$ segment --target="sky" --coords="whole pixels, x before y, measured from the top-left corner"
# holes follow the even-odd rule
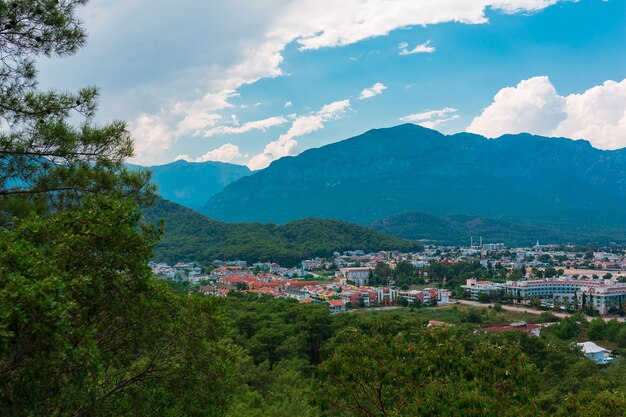
[[[42,88],[74,89],[97,84],[101,95],[97,123],[125,119],[135,140],[135,155],[131,162],[146,165],[159,165],[182,159],[195,162],[218,161],[246,165],[254,170],[265,168],[274,160],[361,134],[370,129],[413,123],[448,133],[467,131],[494,138],[507,133],[529,133],[589,140],[598,149],[626,148],[626,0],[180,0],[93,0],[79,12],[89,37],[87,46],[71,57],[39,60],[39,69]]]

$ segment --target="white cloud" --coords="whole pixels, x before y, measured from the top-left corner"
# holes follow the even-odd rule
[[[120,78],[127,79],[139,72],[149,75],[141,86],[130,88],[111,102],[110,111],[117,117],[127,117],[139,108],[167,125],[167,130],[175,135],[172,144],[181,136],[197,134],[215,125],[214,114],[231,107],[240,87],[262,79],[282,76],[283,51],[288,44],[295,42],[302,51],[353,44],[372,37],[383,36],[394,30],[413,26],[457,22],[467,24],[482,24],[488,21],[485,12],[488,8],[508,13],[533,12],[555,4],[558,0],[395,0],[290,0],[185,2],[185,7],[169,2],[110,0],[94,0],[85,10],[84,18],[92,36],[81,61],[81,67],[93,69],[100,76],[113,73],[112,68],[126,68],[134,73],[121,74]],[[123,65],[127,55],[111,53],[123,47],[144,58],[132,65]],[[63,71],[64,67],[51,67],[55,76],[72,73],[75,78],[78,71]],[[169,47],[174,57],[163,62],[162,51]],[[149,141],[136,147],[139,156],[151,145]],[[195,48],[176,48],[171,45],[191,45]],[[143,114],[131,124],[139,125]],[[198,42],[202,39],[215,39],[215,42]],[[113,23],[117,29],[113,34],[109,29]],[[110,55],[118,58],[112,60],[102,58]],[[79,74],[94,74],[82,69]],[[249,13],[238,13],[244,7]],[[242,109],[246,104],[236,103]],[[425,44],[422,49],[433,48]]]
[[[189,134],[196,136],[200,134],[202,130],[210,126],[213,126],[222,119],[221,115],[198,110],[189,110],[185,115],[183,119],[178,123],[177,127],[178,127],[177,131],[180,135]]]
[[[227,143],[218,148],[217,148],[206,153],[198,158],[190,158],[187,154],[177,155],[176,160],[184,159],[190,162],[203,162],[212,161],[225,162],[229,163],[238,158],[243,156],[240,151],[239,147],[231,143]]]
[[[290,101],[289,101],[285,103],[284,106],[286,108],[292,107],[293,105],[294,104]]]
[[[403,122],[419,124],[421,126],[433,129],[442,124],[459,118],[460,116],[457,114],[458,110],[454,108],[447,107],[445,108],[436,110],[432,110],[420,113],[409,115],[398,119]]]
[[[146,165],[154,164],[160,161],[159,156],[164,150],[168,150],[176,140],[176,133],[170,129],[167,123],[158,115],[141,114],[130,127],[134,140],[134,156],[130,162]]]
[[[445,117],[458,111],[457,109],[447,107],[447,108],[437,110],[433,110],[415,114],[403,117],[398,120],[411,123],[416,123],[430,120],[436,118],[440,118]]]
[[[204,134],[205,137],[211,137],[216,135],[237,134],[246,133],[253,130],[260,130],[264,131],[270,128],[284,124],[288,122],[285,118],[279,116],[277,117],[272,117],[256,121],[248,122],[242,125],[235,123],[235,126],[218,126],[207,130]]]
[[[614,149],[626,147],[626,79],[619,82],[607,81],[582,93],[563,96],[558,94],[548,77],[542,76],[522,81],[515,87],[504,88],[497,93],[492,104],[485,108],[480,116],[476,117],[468,127],[467,131],[482,134],[489,137],[497,137],[507,133],[516,133],[525,132],[550,136],[560,136],[578,139],[588,139],[594,146],[604,149]]]
[[[430,40],[424,43],[416,45],[413,49],[408,49],[409,45],[405,42],[399,44],[398,49],[400,50],[399,55],[408,55],[422,53],[432,53],[436,51],[435,47],[430,46]]]
[[[360,94],[359,99],[361,100],[371,98],[384,93],[382,92],[388,88],[383,84],[379,82],[379,83],[374,84],[371,88],[367,88],[363,90]]]
[[[565,113],[569,116],[559,124],[551,133],[556,136],[588,139],[594,146],[604,149],[614,149],[626,147],[626,78],[620,82],[606,81],[601,85],[589,89],[581,94],[572,94],[566,97]]]
[[[533,132],[547,134],[562,120],[567,116],[564,110],[565,101],[563,97],[559,96],[548,78],[549,77],[535,77],[522,81],[515,87],[507,87],[502,89],[495,95],[493,103],[484,110],[481,115],[475,118],[467,129],[469,132],[480,133],[489,137],[496,137],[506,133]]]
[[[435,129],[440,125],[447,122],[459,119],[461,117],[458,115],[452,115],[451,117],[436,119],[425,121],[418,124],[422,126],[431,129]]]
[[[458,22],[472,24],[478,24],[488,22],[484,12],[488,7],[508,13],[529,12],[540,10],[556,3],[559,0],[449,0],[437,2],[425,0],[343,0],[339,2],[332,0],[300,0],[289,4],[278,18],[270,36],[280,39],[297,40],[302,50],[348,45],[373,37],[386,35],[393,30],[416,25],[429,25],[450,22]]]
[[[262,152],[252,157],[248,163],[248,167],[253,170],[262,169],[266,167],[273,161],[285,156],[295,155],[298,150],[298,143],[295,138],[314,132],[323,128],[326,122],[338,119],[350,108],[350,100],[346,99],[328,104],[322,107],[316,113],[309,115],[295,117],[289,130],[275,141],[268,143]]]

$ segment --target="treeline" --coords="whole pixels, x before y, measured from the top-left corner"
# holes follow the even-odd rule
[[[162,219],[164,220],[164,233],[154,252],[154,259],[167,262],[190,261],[209,263],[216,259],[240,259],[251,263],[261,261],[273,261],[285,266],[295,266],[306,258],[331,256],[333,252],[360,249],[366,251],[391,250],[419,251],[424,248],[417,243],[394,237],[353,224],[336,220],[306,219],[295,221],[282,226],[271,224],[249,223],[226,223],[215,221],[201,214],[166,200],[159,200],[157,204],[143,208],[146,221],[156,224]]]
[[[422,240],[447,245],[468,245],[471,236],[484,238],[486,242],[495,243],[504,243],[508,246],[532,246],[538,240],[551,243],[566,242],[584,244],[596,243],[606,245],[612,242],[623,242],[626,238],[623,227],[607,226],[601,228],[578,224],[574,227],[570,224],[563,224],[556,222],[533,222],[519,223],[483,216],[454,215],[446,216],[439,216],[418,212],[408,212],[390,216],[372,223],[373,228],[387,234],[413,240]]]

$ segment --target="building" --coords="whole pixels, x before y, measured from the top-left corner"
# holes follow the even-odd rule
[[[450,299],[452,295],[450,290],[442,289],[437,289],[437,303],[438,305],[451,304]]]
[[[626,283],[600,282],[589,280],[577,280],[565,277],[561,278],[521,281],[508,281],[503,287],[505,295],[519,302],[535,299],[544,300],[548,299],[570,304],[584,310],[592,309],[601,314],[607,314],[612,307],[618,308],[626,303]]]
[[[367,267],[353,267],[349,268],[342,268],[335,274],[344,279],[352,281],[356,286],[367,286],[369,283],[369,277],[371,268]]]
[[[502,243],[492,243],[490,244],[484,244],[481,248],[485,251],[501,251],[505,250],[505,245]]]
[[[319,258],[315,258],[317,259],[310,260],[306,260],[302,261],[302,269],[305,270],[316,270],[321,268],[322,262]]]
[[[593,342],[588,341],[583,343],[577,343],[587,358],[588,358],[599,364],[605,364],[610,362],[614,360],[614,358],[610,356],[611,352],[607,349],[603,348],[599,346]]]
[[[460,286],[465,289],[471,300],[479,300],[479,294],[484,293],[491,295],[493,293],[499,292],[502,288],[502,284],[494,283],[490,281],[479,281],[474,278],[466,280],[466,285]]]
[[[333,314],[341,313],[346,311],[345,305],[342,300],[336,300],[330,299],[332,300],[328,300],[330,312]]]
[[[435,299],[437,305],[450,304],[451,291],[444,289],[440,289],[426,288],[422,290],[399,291],[398,295],[406,299],[410,304],[433,305]]]

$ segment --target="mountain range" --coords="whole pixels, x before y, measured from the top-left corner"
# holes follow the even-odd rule
[[[132,170],[141,170],[146,169],[152,171],[152,181],[157,185],[159,194],[164,198],[191,208],[201,208],[214,195],[220,191],[227,185],[252,173],[246,166],[211,161],[198,163],[191,163],[183,160],[179,160],[168,164],[146,167],[137,165],[127,164],[128,168]]]
[[[306,217],[334,218],[366,225],[400,213],[416,211],[438,216],[448,216],[460,213],[471,216],[484,216],[519,223],[532,223],[541,226],[565,228],[584,223],[588,225],[626,225],[626,217],[622,214],[626,203],[626,149],[609,151],[593,148],[588,141],[536,136],[526,134],[506,135],[494,140],[468,133],[444,135],[434,130],[410,124],[389,128],[372,130],[356,137],[307,151],[295,157],[285,157],[274,162],[267,168],[231,183],[210,199],[201,211],[211,217],[225,221],[253,221],[282,223]]]
[[[150,167],[129,166],[133,169],[150,169],[163,197],[220,221],[246,223],[254,222],[283,224],[296,220],[313,218],[334,219],[356,223],[401,238],[452,244],[465,244],[471,236],[483,236],[487,241],[518,245],[532,244],[538,239],[544,242],[601,243],[626,241],[626,216],[621,215],[626,204],[626,149],[605,151],[594,148],[586,141],[536,136],[527,134],[507,135],[494,139],[466,133],[445,136],[437,131],[409,124],[373,130],[359,136],[278,160],[264,170],[252,172],[245,166],[215,162],[195,163],[180,161],[165,165]],[[198,213],[184,212],[192,217]]]

